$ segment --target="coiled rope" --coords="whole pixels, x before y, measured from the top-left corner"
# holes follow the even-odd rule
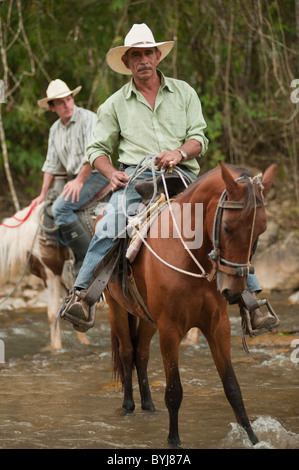
[[[166,170],[157,171],[155,168],[155,160],[157,155],[149,155],[142,160],[137,166],[135,170],[132,174],[123,193],[122,206],[123,213],[132,225],[136,225],[139,219],[148,209],[157,195],[157,175],[161,175],[165,193],[165,195],[172,219],[177,232],[182,243],[187,252],[200,270],[202,273],[195,273],[184,270],[169,263],[162,259],[152,248],[141,234],[139,230],[137,230],[137,234],[149,251],[161,262],[168,267],[178,272],[197,278],[209,278],[209,275],[204,269],[188,247],[183,238],[176,221],[173,212],[168,192],[165,176]],[[126,196],[128,189],[141,174],[148,169],[149,167],[152,170],[154,190],[153,195],[150,201],[140,213],[136,216],[129,216],[127,213],[125,203]],[[189,179],[187,174],[180,168],[173,167],[172,170],[178,174],[187,188],[188,185],[185,179]]]

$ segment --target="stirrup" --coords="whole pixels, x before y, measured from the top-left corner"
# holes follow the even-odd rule
[[[68,312],[69,310],[76,300],[76,297],[79,297],[79,300],[83,300],[80,295],[80,291],[76,290],[77,289],[73,289],[69,292],[69,296],[66,298],[59,311],[59,316],[63,319],[68,321],[73,324],[74,329],[80,332],[84,332],[84,333],[94,326],[95,320],[96,308],[96,304],[90,306],[90,311],[89,318],[85,320],[77,317]]]
[[[240,308],[241,319],[242,329],[243,335],[247,335],[251,337],[269,333],[281,323],[270,303],[267,299],[257,299],[252,295],[250,291],[244,290],[240,296],[240,300],[238,304]],[[258,309],[263,306],[265,306],[268,308],[268,312],[274,317],[275,321],[270,327],[262,327],[258,329],[253,329],[251,323],[250,313],[254,310]]]

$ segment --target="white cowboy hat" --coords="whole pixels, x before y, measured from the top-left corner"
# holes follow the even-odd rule
[[[49,108],[48,102],[54,99],[62,98],[68,96],[72,94],[74,96],[81,90],[82,86],[79,86],[73,90],[70,90],[66,83],[59,79],[58,79],[51,81],[46,91],[47,97],[39,100],[37,101],[38,105],[44,108]]]
[[[111,69],[119,73],[127,75],[131,75],[132,74],[131,70],[127,68],[121,59],[125,52],[131,48],[134,47],[146,48],[151,47],[158,47],[162,54],[160,60],[163,60],[172,49],[174,45],[174,41],[158,42],[157,44],[151,31],[147,25],[143,23],[144,24],[134,24],[133,26],[125,38],[124,46],[120,46],[110,49],[106,56],[107,63]]]

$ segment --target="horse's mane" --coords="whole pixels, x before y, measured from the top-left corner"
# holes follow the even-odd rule
[[[248,182],[246,182],[247,187],[247,191],[245,193],[244,208],[238,213],[240,217],[246,217],[252,210],[254,208],[256,195],[255,193],[254,186]],[[189,193],[193,192],[196,188],[202,184],[209,178],[216,174],[221,173],[221,168],[219,166],[212,169],[201,175],[184,191],[184,195],[189,195]],[[240,167],[230,164],[226,164],[226,166],[232,173],[236,173],[236,179],[241,177],[250,178],[254,176],[250,170],[246,168]],[[259,197],[258,199],[259,203],[260,201]]]
[[[21,224],[15,219],[11,217],[4,219],[0,225],[0,285],[2,285],[6,282],[13,281],[17,278],[24,267],[27,259],[28,254],[31,250],[33,241],[38,227],[38,213],[41,206],[37,206],[31,213],[29,217],[25,222]],[[17,219],[21,220],[28,214],[29,206],[14,214]],[[33,254],[38,250],[38,244],[37,241],[34,245]],[[11,226],[16,228],[8,228]]]

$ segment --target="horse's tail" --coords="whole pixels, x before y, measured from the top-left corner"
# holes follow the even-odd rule
[[[119,380],[123,385],[124,377],[124,370],[119,351],[119,341],[116,335],[111,328],[111,345],[112,359],[113,371],[114,379],[118,381]],[[138,318],[128,313],[129,335],[130,333],[131,342],[134,349],[134,338],[136,337],[138,322]],[[134,366],[134,362],[132,362],[132,370]]]
[[[112,356],[113,374],[115,380],[121,380],[122,383],[123,381],[123,369],[119,353],[119,342],[117,337],[113,330],[111,328],[111,352]]]

